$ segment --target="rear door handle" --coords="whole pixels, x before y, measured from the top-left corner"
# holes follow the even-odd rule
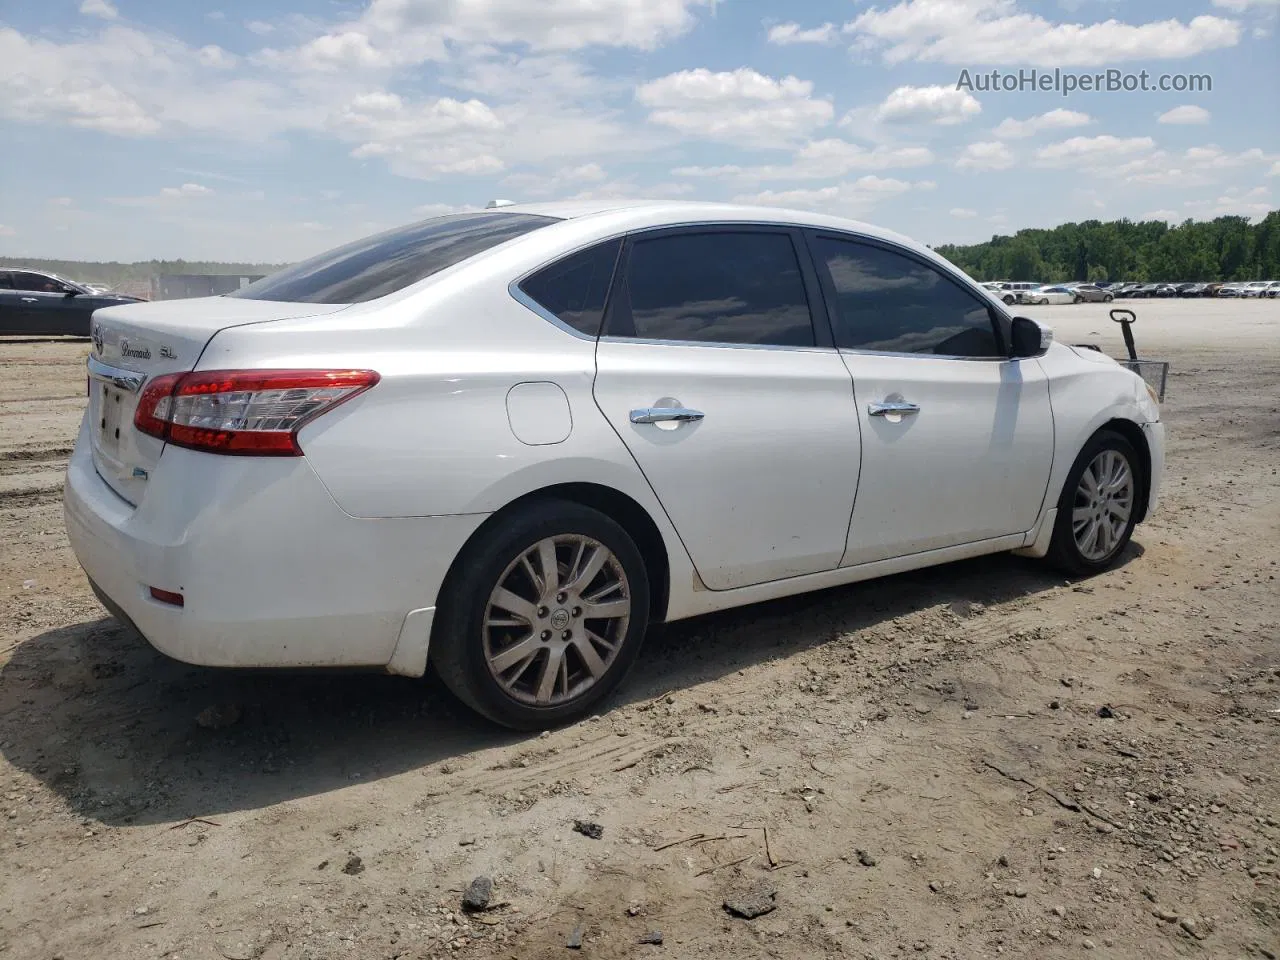
[[[659,408],[642,408],[630,410],[630,421],[635,424],[648,424],[664,422],[696,422],[704,419],[705,414],[699,411],[681,407],[663,407]]]
[[[881,403],[873,403],[868,406],[869,415],[875,417],[885,417],[893,415],[904,416],[914,415],[920,413],[920,407],[916,404],[905,402],[883,402]]]
[[[39,298],[27,297],[22,297],[20,301],[30,303],[35,303],[39,302]]]

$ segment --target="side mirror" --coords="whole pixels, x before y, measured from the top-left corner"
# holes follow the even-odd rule
[[[65,297],[72,298],[80,295],[80,291],[73,288],[68,288],[63,291]]]
[[[1011,336],[1011,357],[1016,359],[1037,357],[1045,353],[1053,341],[1052,330],[1027,317],[1017,316],[1012,319]]]

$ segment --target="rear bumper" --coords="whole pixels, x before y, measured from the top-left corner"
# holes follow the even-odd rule
[[[200,665],[246,667],[389,666],[397,672],[417,674],[425,667],[426,637],[422,635],[448,567],[485,515],[366,520],[350,517],[338,508],[304,458],[227,458],[171,447],[165,450],[136,509],[117,496],[97,473],[90,458],[88,433],[83,425],[68,467],[64,498],[65,521],[71,546],[93,585],[111,611],[134,626],[156,649],[179,660]],[[151,599],[150,587],[183,594],[181,608]]]

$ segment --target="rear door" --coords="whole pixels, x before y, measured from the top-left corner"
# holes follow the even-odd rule
[[[814,259],[830,305],[835,338],[853,378],[863,449],[860,479],[843,565],[854,565],[1022,533],[1034,527],[1045,495],[1055,445],[1047,379],[1036,359],[1009,360],[1007,324],[985,298],[913,251],[869,239],[814,232],[809,235]]]
[[[633,236],[624,247],[597,353],[596,402],[629,449],[683,541],[705,586],[717,591],[828,570],[840,561],[858,480],[859,434],[850,376],[832,344],[814,274],[798,230],[726,225],[657,231]]]

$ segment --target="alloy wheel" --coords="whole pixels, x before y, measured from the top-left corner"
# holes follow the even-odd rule
[[[1083,472],[1076,490],[1072,518],[1072,530],[1076,545],[1082,556],[1089,561],[1100,561],[1110,556],[1125,533],[1133,510],[1135,489],[1134,473],[1127,458],[1117,450],[1110,449],[1101,451]]]
[[[541,539],[508,565],[488,598],[483,625],[484,659],[491,675],[507,695],[519,703],[541,707],[561,705],[581,697],[605,675],[621,650],[632,611],[632,593],[622,562],[603,544],[585,535],[561,535]]]

